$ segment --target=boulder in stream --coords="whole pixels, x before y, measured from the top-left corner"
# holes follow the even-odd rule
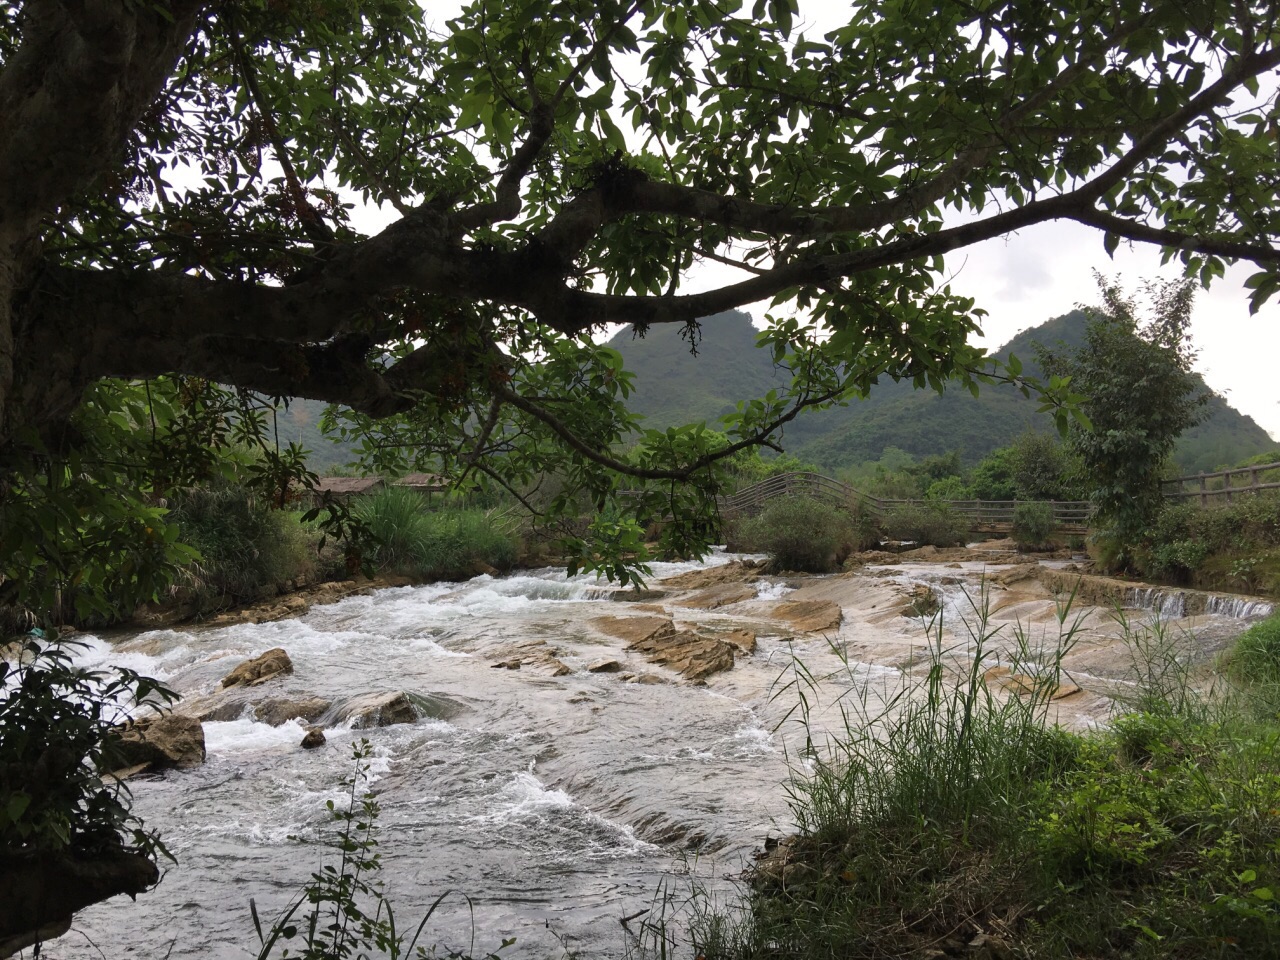
[[[619,673],[622,669],[622,665],[618,660],[606,658],[592,662],[586,668],[588,672],[595,673]]]
[[[717,634],[717,638],[731,644],[743,653],[750,654],[755,652],[757,645],[757,638],[755,633],[745,628],[736,628],[725,633]]]
[[[311,727],[305,735],[300,744],[303,749],[314,749],[324,745],[327,741],[324,732],[320,727]]]
[[[299,720],[307,722],[315,722],[331,708],[332,702],[324,698],[312,696],[306,697],[265,699],[254,706],[254,713],[257,720],[273,726],[280,726],[291,720]]]
[[[117,760],[122,768],[145,766],[155,769],[192,767],[202,764],[206,757],[203,729],[200,721],[194,718],[170,713],[163,715],[134,720],[119,728],[113,744]]]
[[[465,703],[449,697],[437,694],[419,694],[400,691],[361,694],[341,704],[332,712],[334,722],[344,722],[354,720],[354,728],[361,729],[404,723],[413,723],[420,719],[449,720],[470,709]]]
[[[734,665],[734,646],[721,640],[702,636],[687,630],[672,630],[657,634],[630,646],[644,654],[650,661],[667,667],[678,672],[687,680],[699,681],[714,673],[731,669]]]
[[[280,676],[293,673],[293,665],[286,651],[281,648],[273,648],[256,657],[241,663],[222,680],[222,687],[226,688],[239,685],[256,686]]]
[[[405,692],[372,693],[356,696],[341,706],[338,711],[338,717],[342,722],[353,721],[354,728],[359,729],[390,726],[396,724],[417,722],[420,715],[413,702]]]

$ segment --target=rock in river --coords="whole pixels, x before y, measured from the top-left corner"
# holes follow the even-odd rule
[[[840,606],[832,601],[822,600],[798,600],[783,602],[774,607],[771,616],[787,621],[796,629],[805,632],[817,632],[834,631],[838,629],[843,619],[843,614]]]
[[[326,699],[312,696],[308,697],[266,699],[254,706],[255,719],[273,726],[280,726],[291,720],[314,722],[330,709],[332,702]]]
[[[318,727],[312,727],[307,732],[301,742],[302,749],[314,749],[324,745],[326,742],[326,738],[322,729]]]
[[[122,768],[147,765],[155,769],[198,766],[204,762],[206,755],[202,724],[193,717],[165,713],[165,715],[134,720],[118,729],[118,735],[113,738],[117,761]]]
[[[293,665],[286,651],[281,648],[273,648],[256,657],[241,663],[222,680],[222,686],[226,688],[238,685],[257,686],[279,676],[293,673]]]

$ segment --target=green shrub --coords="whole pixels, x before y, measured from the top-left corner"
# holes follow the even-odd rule
[[[503,570],[514,565],[517,550],[514,538],[499,526],[492,514],[479,510],[450,509],[431,511],[421,494],[405,488],[391,487],[355,501],[351,511],[364,525],[368,537],[362,546],[367,557],[380,570],[414,577],[431,578],[460,578],[474,575],[477,565],[484,564]]]
[[[855,545],[858,538],[853,520],[848,512],[832,505],[806,497],[790,497],[774,500],[761,513],[738,524],[736,546],[749,551],[767,553],[777,569],[815,572],[829,572],[835,570]]]
[[[181,540],[198,550],[201,558],[185,571],[179,586],[202,606],[231,599],[237,600],[255,597],[267,588],[315,575],[316,555],[311,536],[293,511],[275,509],[232,483],[218,483],[185,490],[175,498],[170,516],[179,527]]]
[[[936,501],[961,500],[973,499],[972,492],[959,476],[949,476],[932,482],[925,491],[925,499]]]
[[[1230,672],[1239,680],[1250,683],[1275,685],[1280,683],[1280,613],[1255,624],[1238,637],[1229,657]]]
[[[1280,590],[1280,496],[1263,493],[1241,496],[1231,503],[1222,502],[1203,507],[1192,501],[1166,505],[1144,533],[1142,544],[1134,551],[1135,567],[1147,578],[1182,583],[1192,583],[1203,588],[1271,592]]]
[[[1012,527],[1012,536],[1020,550],[1038,549],[1050,544],[1056,527],[1051,503],[1043,502],[1023,502],[1015,505]]]
[[[963,545],[968,531],[964,519],[946,503],[935,502],[911,502],[900,504],[886,512],[881,522],[881,531],[887,539],[913,542],[941,547]]]

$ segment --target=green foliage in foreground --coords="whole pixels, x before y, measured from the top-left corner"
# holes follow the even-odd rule
[[[517,551],[513,537],[503,530],[495,517],[486,511],[449,509],[432,511],[421,494],[409,489],[390,487],[359,500],[352,507],[353,515],[364,525],[368,535],[366,556],[378,569],[414,577],[433,578],[470,577],[479,563],[502,569],[509,568],[515,563]]]
[[[973,661],[956,675],[943,668],[954,661],[936,633],[927,675],[879,710],[855,681],[861,699],[844,697],[845,728],[797,774],[792,806],[802,831],[790,850],[790,865],[759,869],[745,910],[736,915],[701,906],[690,925],[696,951],[710,959],[927,956],[940,947],[959,956],[988,944],[974,955],[1044,958],[1111,957],[1149,958],[1274,957],[1280,941],[1280,730],[1188,696],[1173,707],[1119,717],[1110,730],[1083,736],[1062,732],[1048,721],[1060,660],[1074,633],[1065,608],[1059,611],[1063,643],[1047,653],[1020,634],[1008,666],[1032,679],[1021,697],[992,690],[986,679],[997,629],[990,629],[981,604],[972,634]],[[804,717],[817,691],[800,665],[782,692],[798,695]],[[1163,645],[1149,638],[1134,645],[1140,651]]]
[[[23,638],[12,662],[0,659],[0,732],[0,850],[7,854],[68,852],[89,856],[122,848],[126,842],[150,856],[164,850],[155,836],[144,831],[140,822],[129,813],[128,788],[104,775],[123,766],[114,758],[108,731],[127,717],[124,707],[148,704],[160,707],[178,696],[157,682],[123,668],[89,672],[72,666],[71,658],[79,643],[29,635]]]

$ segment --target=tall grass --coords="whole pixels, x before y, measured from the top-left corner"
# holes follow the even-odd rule
[[[479,510],[453,509],[430,511],[422,495],[413,490],[391,487],[353,503],[352,512],[363,524],[368,534],[364,549],[369,559],[381,570],[420,578],[451,578],[472,576],[480,563],[501,569],[512,567],[516,559],[515,541],[496,514]]]
[[[1065,738],[1045,722],[1048,703],[1060,680],[1061,659],[1074,643],[1077,624],[1069,621],[1070,603],[1059,608],[1062,641],[1045,650],[1023,630],[1001,658],[994,642],[1003,628],[989,625],[986,593],[974,601],[975,622],[963,621],[968,643],[950,647],[945,642],[941,615],[930,621],[922,663],[926,670],[922,682],[909,682],[880,708],[868,687],[856,683],[840,706],[841,729],[826,745],[827,758],[798,784],[797,820],[802,832],[819,840],[868,827],[913,838],[929,833],[930,825],[945,821],[965,837],[994,823],[1002,830],[1008,809],[1022,803],[1030,776],[1052,768],[1061,761]],[[1003,658],[1011,671],[1031,681],[1023,696],[1007,696],[989,686],[985,674]],[[809,724],[802,709],[800,721]]]
[[[1165,658],[1134,673],[1136,712],[1118,716],[1110,729],[1082,736],[1061,731],[1053,725],[1053,702],[1078,625],[1066,601],[1058,608],[1057,637],[1038,642],[1022,629],[1003,639],[988,617],[985,595],[972,601],[974,618],[957,645],[946,646],[940,620],[934,619],[921,669],[898,693],[879,699],[864,684],[846,683],[836,733],[825,742],[813,732],[817,699],[830,684],[797,662],[778,685],[778,696],[797,701],[789,722],[801,723],[805,737],[790,795],[798,830],[756,869],[742,911],[695,903],[687,925],[693,953],[709,958],[835,958],[930,956],[1037,957],[1274,957],[1280,952],[1280,732],[1273,721],[1259,723],[1188,688],[1192,672],[1177,665],[1181,642],[1158,625],[1124,624],[1136,659]],[[989,669],[999,657],[1019,681],[996,689]]]

